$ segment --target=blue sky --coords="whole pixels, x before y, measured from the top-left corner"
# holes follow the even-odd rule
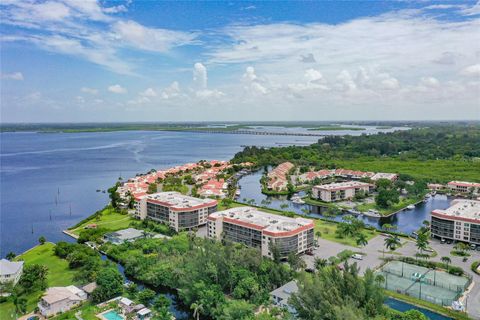
[[[60,0],[32,1],[4,0],[0,3],[1,39],[1,122],[158,121],[235,120],[325,120],[480,119],[480,5],[473,1],[385,1],[248,2],[98,1]]]

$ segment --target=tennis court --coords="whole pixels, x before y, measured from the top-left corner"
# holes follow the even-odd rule
[[[381,274],[385,278],[384,287],[389,290],[412,296],[423,300],[446,306],[450,306],[465,290],[468,286],[470,282],[468,278],[452,275],[446,272],[435,270],[398,261],[391,261],[385,265],[377,274]]]

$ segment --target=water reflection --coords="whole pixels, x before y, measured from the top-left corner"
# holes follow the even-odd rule
[[[288,196],[267,196],[261,193],[261,188],[260,179],[263,173],[263,169],[243,177],[239,181],[239,185],[241,189],[240,201],[253,199],[256,205],[288,211],[292,211],[299,214],[306,214],[311,217],[331,219],[337,221],[341,221],[343,215],[339,215],[334,217],[328,217],[324,216],[325,212],[328,208],[312,205],[306,205],[295,204],[288,200]],[[436,196],[428,198],[426,202],[420,202],[413,210],[405,210],[392,216],[384,218],[374,218],[361,215],[357,217],[366,224],[380,229],[382,225],[387,223],[396,226],[398,231],[404,233],[409,234],[417,230],[422,224],[423,220],[429,220],[431,211],[435,209],[446,209],[449,205],[452,199],[444,195],[436,195]],[[299,195],[306,195],[302,191]]]

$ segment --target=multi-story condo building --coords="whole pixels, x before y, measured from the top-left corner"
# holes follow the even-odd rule
[[[436,209],[431,212],[431,233],[433,237],[448,239],[465,242],[469,242],[475,244],[480,245],[480,201],[476,200],[457,199],[452,202],[450,207],[444,210]]]
[[[447,187],[450,191],[460,193],[469,193],[473,190],[473,193],[478,193],[480,189],[480,183],[467,182],[461,181],[452,181],[447,184]]]
[[[311,250],[314,244],[314,224],[312,220],[298,217],[293,218],[266,213],[251,207],[237,207],[227,210],[213,213],[208,218],[208,237],[214,239],[219,239],[223,238],[235,242],[244,244],[250,247],[259,248],[263,256],[273,257],[272,249],[274,245],[277,248],[281,258],[285,258],[292,252],[296,254],[302,253]]]
[[[184,195],[178,192],[161,192],[148,195],[141,198],[136,210],[136,216],[140,219],[148,219],[167,224],[176,231],[187,230],[206,224],[208,215],[217,210],[217,201],[210,199],[201,199]]]
[[[350,181],[344,182],[320,185],[312,187],[312,194],[313,198],[319,199],[326,202],[341,201],[341,200],[352,199],[358,192],[362,191],[368,194],[373,186],[372,184],[356,181]]]

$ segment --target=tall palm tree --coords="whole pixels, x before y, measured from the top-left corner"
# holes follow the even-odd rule
[[[417,248],[420,250],[420,254],[423,254],[423,251],[427,249],[428,245],[428,235],[425,233],[420,233],[417,238],[416,243]]]
[[[356,239],[356,244],[359,246],[366,246],[368,243],[367,236],[363,233],[359,233]]]
[[[399,237],[396,235],[392,235],[384,239],[385,245],[385,247],[391,251],[395,250],[401,243]]]
[[[451,259],[447,256],[443,256],[441,259],[442,262],[446,264],[447,268],[448,271],[448,267],[451,262]]]
[[[195,303],[197,302],[193,303],[191,303],[193,304],[189,307],[194,310],[193,315],[196,319],[197,320],[201,319],[200,318],[200,313],[204,311],[203,309],[203,305],[200,303]]]

